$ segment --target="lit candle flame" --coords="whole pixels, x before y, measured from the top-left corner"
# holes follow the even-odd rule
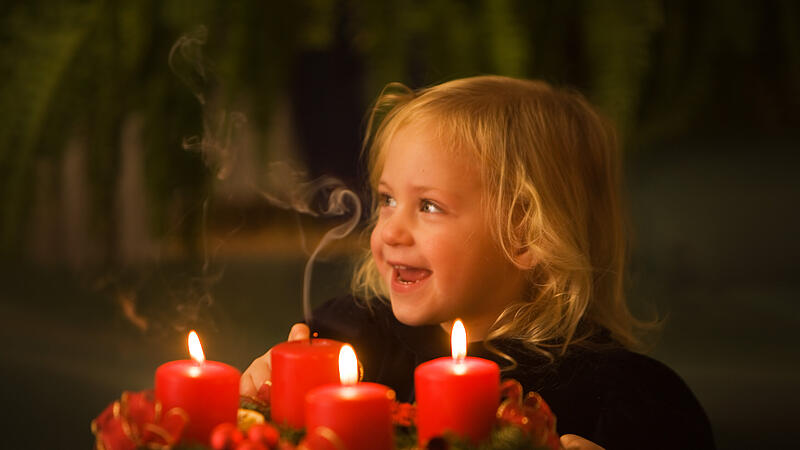
[[[358,379],[358,363],[357,358],[353,349],[350,345],[346,344],[340,349],[339,360],[339,364],[340,380],[343,385],[353,385],[357,383]]]
[[[451,340],[452,358],[457,362],[463,362],[467,352],[467,345],[466,332],[463,324],[461,320],[457,319],[453,326],[451,334]]]
[[[188,342],[189,352],[192,358],[198,363],[203,363],[205,359],[201,344],[198,335],[193,329],[188,336]]]

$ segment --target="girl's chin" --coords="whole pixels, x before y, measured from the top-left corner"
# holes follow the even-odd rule
[[[392,312],[396,319],[403,324],[409,326],[420,326],[433,324],[437,322],[425,314],[421,314],[420,308],[415,308],[411,305],[403,304],[403,300],[396,300],[392,297],[391,302]]]

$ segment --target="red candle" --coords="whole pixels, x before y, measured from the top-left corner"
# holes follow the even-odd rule
[[[304,403],[306,394],[313,388],[327,384],[339,382],[338,357],[342,342],[326,339],[312,339],[287,342],[276,345],[271,352],[272,365],[270,398],[271,406],[271,419],[278,424],[287,425],[297,429],[305,428],[305,418]]]
[[[499,404],[499,367],[495,362],[479,358],[466,357],[466,337],[462,323],[459,319],[455,324],[451,336],[454,355],[450,358],[439,358],[422,364],[415,369],[415,389],[417,405],[417,419],[418,435],[420,446],[424,447],[431,438],[443,435],[449,432],[461,437],[466,437],[476,444],[487,438],[490,434]]]
[[[341,348],[339,359],[340,384],[321,386],[308,393],[305,404],[307,434],[308,438],[318,437],[329,441],[337,448],[345,448],[349,450],[390,450],[394,448],[393,429],[391,410],[395,395],[394,391],[385,386],[374,383],[357,383],[358,373],[357,360],[351,346],[346,345]]]
[[[220,362],[205,360],[197,334],[193,330],[189,336],[189,349],[193,360],[181,360],[165,363],[157,369],[155,377],[155,396],[162,406],[163,411],[177,407],[182,409],[187,413],[189,421],[182,435],[181,442],[196,442],[207,444],[211,430],[218,424],[227,422],[236,424],[239,401],[239,384],[240,372],[235,368]]]

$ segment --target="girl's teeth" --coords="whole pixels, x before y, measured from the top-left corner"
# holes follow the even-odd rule
[[[426,278],[430,275],[430,271],[426,269],[413,268],[409,268],[406,266],[395,266],[396,278],[400,283],[405,284],[411,284],[416,283]]]

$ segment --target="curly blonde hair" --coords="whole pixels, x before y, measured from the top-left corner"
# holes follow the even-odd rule
[[[386,145],[402,126],[421,121],[433,126],[434,132],[457,148],[469,149],[475,155],[487,192],[485,210],[501,212],[487,219],[497,243],[511,262],[522,249],[531,251],[537,264],[526,272],[530,287],[525,301],[508,306],[491,327],[486,341],[502,338],[518,339],[530,347],[551,357],[554,349],[564,353],[568,347],[606,330],[616,342],[633,349],[639,348],[638,332],[649,325],[634,318],[627,306],[623,289],[626,243],[621,199],[621,159],[613,127],[579,93],[542,82],[495,76],[481,76],[456,80],[416,91],[394,82],[383,90],[371,112],[364,142],[374,203]],[[358,265],[353,278],[354,292],[363,299],[388,298],[387,289],[368,250]]]

